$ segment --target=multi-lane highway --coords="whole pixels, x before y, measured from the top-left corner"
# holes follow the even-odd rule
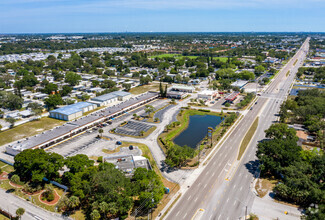
[[[251,193],[252,182],[257,172],[257,163],[255,155],[257,143],[265,137],[264,132],[273,122],[277,120],[277,114],[282,101],[286,98],[297,71],[302,64],[309,47],[309,39],[308,37],[302,46],[291,60],[282,69],[276,77],[258,98],[257,103],[253,105],[252,109],[247,111],[244,116],[229,136],[210,160],[194,182],[167,214],[165,219],[214,219],[231,220],[243,218],[247,207],[247,213],[249,213],[255,196]],[[246,151],[241,160],[237,160],[238,151],[242,140],[248,130],[256,117],[259,117],[259,122],[257,130]],[[199,215],[196,215],[198,209],[202,209]],[[287,74],[289,70],[291,74]]]

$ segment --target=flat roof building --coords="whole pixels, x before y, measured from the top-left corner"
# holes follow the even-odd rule
[[[87,102],[79,102],[74,104],[66,106],[50,111],[50,117],[62,120],[70,121],[82,116],[84,113],[92,110],[98,107],[95,104]]]
[[[231,84],[231,86],[235,87],[242,88],[249,82],[245,80],[237,80],[237,81]]]
[[[173,85],[171,89],[169,90],[174,91],[183,92],[192,93],[196,90],[195,89],[193,86],[179,85]]]
[[[105,106],[118,101],[124,101],[129,99],[130,97],[131,99],[131,93],[126,92],[122,91],[117,91],[113,92],[96,97],[91,99],[90,102],[95,104],[98,106]]]
[[[215,98],[218,94],[217,90],[202,90],[204,91],[200,91],[198,94],[198,98],[204,99],[207,100],[211,100]]]

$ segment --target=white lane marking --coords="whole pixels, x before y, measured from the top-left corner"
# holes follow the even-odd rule
[[[236,199],[233,204],[236,205]]]
[[[187,214],[188,213],[186,213],[183,218],[184,220],[185,218]]]
[[[180,211],[178,211],[176,215],[177,217]]]
[[[219,215],[218,220],[220,219],[221,215]]]
[[[190,195],[187,200],[189,200],[191,197],[191,195]]]
[[[236,186],[236,183],[233,187],[233,190]]]
[[[227,204],[229,201],[229,197],[226,201]]]
[[[211,215],[209,219],[212,219],[213,215]]]
[[[215,175],[215,172],[213,172],[212,177]]]
[[[201,185],[201,181],[198,185],[199,187]]]
[[[194,201],[195,203],[197,201],[198,197],[196,197]]]
[[[205,184],[204,188],[206,188],[207,184]]]
[[[209,173],[209,171],[207,171],[206,175],[210,174]]]
[[[241,185],[240,191],[242,191],[242,187],[243,188]]]

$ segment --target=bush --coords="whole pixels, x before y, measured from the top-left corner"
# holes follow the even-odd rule
[[[206,109],[198,109],[198,111],[205,112],[210,112],[210,110]]]
[[[102,162],[103,160],[103,156],[99,156],[97,160],[97,162]]]
[[[51,194],[48,194],[47,198],[46,198],[48,202],[50,202],[54,200],[55,198],[54,193],[49,193]]]
[[[10,180],[14,183],[17,184],[21,183],[20,182],[20,177],[19,176],[15,174],[15,175],[12,176]]]
[[[230,103],[227,102],[225,105],[225,107],[230,107]]]

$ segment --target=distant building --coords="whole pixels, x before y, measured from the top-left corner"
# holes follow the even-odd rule
[[[237,81],[231,84],[231,86],[240,88],[240,89],[244,87],[248,82],[249,81],[243,80],[237,80]]]
[[[192,93],[196,90],[195,89],[193,86],[179,85],[173,85],[171,89],[169,90],[174,91],[183,92]]]
[[[126,92],[122,91],[117,91],[113,92],[96,97],[91,99],[89,102],[96,104],[98,106],[106,106],[110,104],[114,103],[118,101],[125,101],[131,98],[131,93]]]
[[[148,170],[152,170],[152,168],[148,159],[142,156],[126,155],[119,155],[117,156],[104,157],[104,161],[107,162],[114,164],[116,168],[121,170],[122,171],[128,176],[132,176],[136,168],[144,168]]]
[[[204,91],[200,91],[198,94],[198,98],[207,100],[211,100],[215,98],[215,96],[216,98],[218,94],[217,90],[202,90]]]
[[[98,107],[95,104],[87,102],[79,102],[77,103],[53,110],[48,113],[50,113],[50,117],[57,119],[64,120],[68,121],[73,120],[77,118],[82,116],[84,113],[92,110]]]

